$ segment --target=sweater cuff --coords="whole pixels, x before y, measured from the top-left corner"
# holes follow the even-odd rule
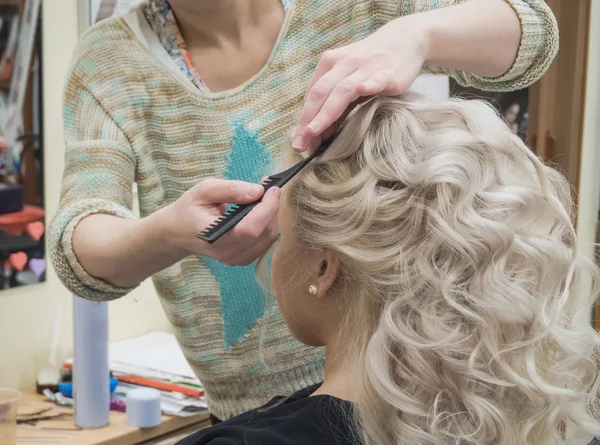
[[[549,8],[539,8],[535,10],[525,2],[518,0],[503,0],[512,7],[518,17],[521,27],[521,39],[516,58],[511,67],[504,75],[490,80],[499,86],[512,85],[514,90],[525,88],[540,79],[550,65],[556,54],[558,46],[558,34],[556,21]]]
[[[122,296],[133,290],[136,287],[126,288],[121,288],[94,277],[87,272],[78,260],[73,249],[72,242],[73,232],[81,220],[93,214],[104,214],[130,220],[137,219],[136,215],[130,210],[116,203],[102,199],[86,199],[64,208],[55,216],[51,229],[50,251],[54,268],[61,282],[74,294],[83,298],[96,301],[103,301],[112,300]]]
[[[543,1],[534,8],[531,4],[520,0],[503,0],[511,6],[517,15],[521,26],[521,39],[515,60],[509,70],[501,76],[492,78],[459,72],[452,72],[451,74],[459,84],[484,90],[501,92],[519,90],[529,86],[541,78],[553,60],[558,50],[558,26],[550,8],[545,5]],[[448,71],[437,67],[429,67],[427,71],[436,74],[441,73],[448,74]]]

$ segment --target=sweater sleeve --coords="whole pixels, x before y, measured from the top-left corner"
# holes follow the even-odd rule
[[[66,150],[65,164],[59,208],[51,223],[49,234],[50,246],[49,250],[53,266],[63,284],[76,295],[92,300],[110,300],[121,296],[133,289],[116,287],[87,273],[76,257],[72,244],[73,232],[80,221],[91,214],[105,214],[127,219],[136,219],[135,215],[132,211],[132,187],[135,177],[136,159],[128,139],[121,129],[103,108],[99,101],[84,87],[71,80],[67,84],[64,101],[64,123]]]
[[[426,72],[438,74],[447,74],[454,78],[459,84],[492,91],[508,91],[526,88],[538,80],[546,71],[556,55],[558,50],[558,28],[554,15],[544,0],[504,0],[514,9],[520,21],[521,27],[521,40],[516,59],[510,69],[500,77],[491,78],[454,70],[443,69],[438,67],[428,66],[424,67]],[[390,20],[399,16],[403,16],[462,3],[462,0],[419,0],[415,1],[397,0],[386,0],[379,3],[383,13]]]

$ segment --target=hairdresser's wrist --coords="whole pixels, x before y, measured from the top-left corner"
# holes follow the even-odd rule
[[[144,237],[146,246],[154,252],[164,257],[166,263],[173,264],[191,254],[185,247],[185,243],[182,241],[181,228],[173,214],[171,206],[166,206],[149,216],[141,219],[138,223],[138,232],[140,236]],[[195,241],[192,238],[191,242]]]
[[[413,16],[415,21],[414,25],[419,28],[425,51],[424,63],[428,65],[443,66],[448,62],[448,53],[447,46],[449,41],[453,37],[447,34],[448,25],[444,23],[444,11],[434,10]],[[460,29],[455,31],[460,34]]]
[[[456,5],[434,9],[403,17],[404,32],[399,28],[398,32],[411,33],[424,55],[423,64],[491,78],[501,76],[511,67],[515,59],[521,36],[519,20],[513,9],[505,0],[482,0],[480,1],[469,1]]]
[[[432,53],[434,45],[433,40],[437,34],[434,29],[436,25],[434,20],[431,19],[427,12],[401,17],[394,20],[385,25],[379,30],[386,33],[389,40],[392,45],[404,45],[408,42],[412,43],[414,51],[418,54],[421,61],[428,63],[433,56]]]

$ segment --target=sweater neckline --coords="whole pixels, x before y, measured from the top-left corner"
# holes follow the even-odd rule
[[[298,0],[290,0],[289,11],[286,15],[278,36],[268,59],[261,69],[246,81],[234,88],[217,92],[199,89],[187,80],[181,73],[177,71],[176,66],[152,30],[139,6],[136,7],[118,21],[123,28],[130,34],[132,38],[142,51],[146,52],[153,63],[178,83],[202,99],[214,100],[231,98],[242,93],[268,75],[276,60],[280,55],[290,27],[292,22],[295,18],[297,10],[296,5]]]
[[[158,37],[162,44],[173,60],[178,66],[183,75],[199,89],[211,90],[204,82],[200,73],[195,63],[184,39],[178,22],[171,7],[169,0],[146,0],[140,3],[140,8],[144,14],[150,26]],[[291,4],[290,0],[279,0],[279,3],[282,7],[284,11],[284,20],[282,20],[278,33],[278,36],[285,21],[285,17],[289,13]],[[273,50],[275,41],[270,49]]]

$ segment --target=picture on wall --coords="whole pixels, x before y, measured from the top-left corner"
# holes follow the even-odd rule
[[[12,288],[45,281],[47,267],[44,237],[45,231],[43,156],[42,78],[41,11],[41,0],[15,0],[6,3],[0,2],[0,266],[0,290]]]
[[[528,112],[529,94],[529,90],[527,89],[503,93],[488,92],[472,88],[466,88],[459,85],[454,80],[450,79],[450,95],[456,97],[461,97],[467,99],[483,99],[489,101],[498,111],[504,118],[511,130],[521,138],[525,142],[527,142],[529,110]]]

